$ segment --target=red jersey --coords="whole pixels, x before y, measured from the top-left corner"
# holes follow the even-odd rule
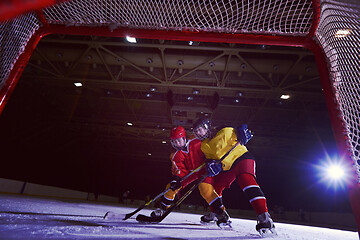
[[[194,139],[189,140],[186,145],[186,149],[184,150],[178,150],[170,155],[170,156],[172,163],[172,174],[178,176],[182,178],[188,174],[190,172],[198,167],[202,164],[204,163],[205,157],[202,151],[201,150],[201,141],[198,139],[194,138]]]

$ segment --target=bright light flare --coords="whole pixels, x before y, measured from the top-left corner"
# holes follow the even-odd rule
[[[344,176],[344,170],[341,166],[337,165],[331,165],[333,166],[329,166],[327,170],[327,175],[328,173],[329,178],[336,180],[341,180]]]
[[[315,166],[318,171],[319,178],[320,180],[319,181],[326,184],[328,188],[333,188],[337,189],[339,187],[344,188],[346,187],[346,183],[348,182],[350,178],[352,173],[351,173],[349,165],[344,162],[343,160],[335,159],[327,159],[327,160],[323,162],[316,166]]]

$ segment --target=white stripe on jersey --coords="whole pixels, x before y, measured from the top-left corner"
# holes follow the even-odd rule
[[[177,170],[176,172],[178,172],[179,174],[180,170],[179,169],[173,160],[176,155],[180,150],[177,150],[174,154],[171,160],[173,167],[174,165]]]

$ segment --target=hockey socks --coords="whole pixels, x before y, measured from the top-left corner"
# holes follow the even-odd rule
[[[161,198],[159,205],[160,208],[164,210],[165,210],[171,206],[174,202],[174,199],[170,199],[163,195]]]
[[[211,211],[218,215],[223,213],[225,208],[223,204],[222,199],[221,197],[218,197],[215,199],[210,203],[209,204]]]
[[[267,206],[266,199],[263,192],[261,190],[254,177],[250,174],[242,174],[238,176],[238,181],[243,191],[246,195],[247,196],[249,201],[256,213],[258,215],[268,211]]]

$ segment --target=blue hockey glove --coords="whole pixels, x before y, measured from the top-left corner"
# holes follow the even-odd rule
[[[237,137],[239,142],[243,145],[244,145],[253,137],[253,133],[248,129],[247,124],[243,124],[242,126],[237,128]]]
[[[174,178],[170,183],[170,189],[175,190],[176,190],[180,188],[181,188],[181,178],[178,176],[174,176]]]
[[[218,175],[222,170],[222,165],[221,161],[217,160],[211,160],[211,161],[207,163],[207,168],[208,176],[212,177]]]

